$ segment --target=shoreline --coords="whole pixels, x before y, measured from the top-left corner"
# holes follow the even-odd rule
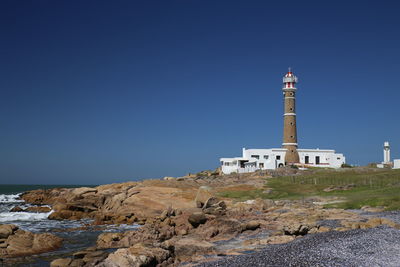
[[[105,225],[143,225],[136,229],[120,229],[114,232],[99,231],[94,244],[79,248],[53,261],[53,266],[87,266],[91,265],[106,266],[112,263],[122,267],[124,262],[143,257],[162,266],[182,266],[198,264],[217,259],[222,255],[227,259],[231,259],[230,255],[258,253],[266,248],[280,244],[289,244],[322,233],[337,233],[338,238],[344,233],[355,229],[368,228],[374,229],[382,225],[387,225],[400,228],[396,213],[386,218],[378,219],[371,213],[348,211],[341,209],[325,209],[316,203],[315,198],[296,200],[288,200],[254,199],[250,201],[240,201],[220,196],[219,192],[247,190],[259,190],[264,187],[265,181],[269,177],[267,173],[255,173],[243,175],[232,175],[222,176],[210,173],[200,177],[169,178],[162,180],[146,180],[142,182],[131,182],[79,188],[56,188],[45,190],[35,190],[24,193],[22,197],[26,202],[35,205],[50,205],[53,211],[50,216],[51,222],[71,222],[84,219],[90,221],[89,227],[101,227]],[[388,213],[378,213],[383,217]],[[296,170],[286,170],[292,172]]]

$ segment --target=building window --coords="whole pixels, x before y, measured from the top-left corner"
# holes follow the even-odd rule
[[[224,163],[225,162],[221,161],[221,165],[224,165]]]
[[[251,158],[259,159],[259,155],[251,155]]]
[[[224,166],[225,165],[226,166],[230,166],[230,162],[225,162]]]
[[[280,154],[279,156],[278,154],[276,157],[276,160],[280,160],[281,158]]]
[[[264,163],[259,163],[259,168],[264,168]]]
[[[305,156],[305,164],[309,164],[309,156]]]
[[[269,156],[268,155],[264,155],[264,159],[268,160]]]
[[[337,160],[340,160],[342,158],[338,157]]]

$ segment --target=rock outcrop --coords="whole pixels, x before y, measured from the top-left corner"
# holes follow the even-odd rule
[[[0,225],[0,255],[3,257],[14,257],[31,255],[38,254],[58,249],[62,243],[62,238],[52,234],[46,233],[39,234],[26,231],[20,229],[14,225]]]

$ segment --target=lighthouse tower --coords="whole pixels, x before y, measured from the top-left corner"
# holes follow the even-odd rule
[[[390,161],[390,147],[389,142],[385,141],[387,142],[384,142],[384,159],[383,164],[388,164],[392,163]]]
[[[296,86],[297,81],[297,77],[292,74],[290,67],[288,72],[283,78],[283,89],[282,87],[284,98],[284,121],[283,142],[282,146],[287,149],[285,156],[285,164],[288,165],[299,163],[299,155],[297,150],[298,146],[297,139],[296,118],[295,103],[295,97],[297,89]]]

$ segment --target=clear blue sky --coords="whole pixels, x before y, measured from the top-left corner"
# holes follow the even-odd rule
[[[400,38],[399,1],[209,1],[205,0],[177,1],[19,1],[9,0],[0,2],[0,183],[101,184],[144,178],[183,175],[190,172],[216,168],[219,164],[219,157],[239,156],[242,148],[268,148],[281,146],[283,122],[282,77],[290,65],[299,78],[297,104],[299,145],[303,148],[330,148],[345,154],[349,163],[360,164],[382,161],[382,145],[386,140],[391,142],[393,156],[400,159],[400,141],[399,106]]]

